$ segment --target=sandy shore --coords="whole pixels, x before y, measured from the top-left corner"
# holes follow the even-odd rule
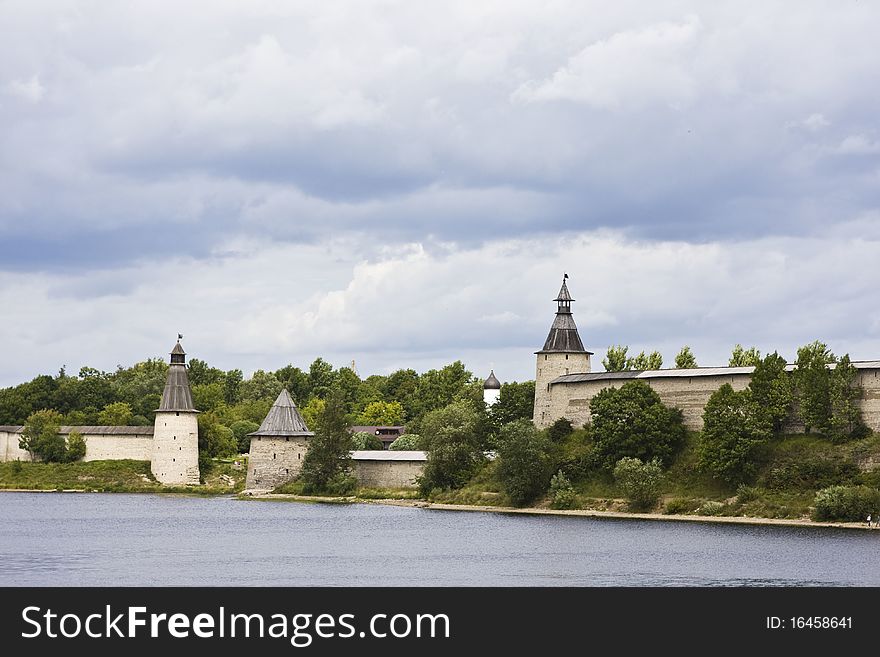
[[[548,515],[614,519],[685,522],[749,525],[767,525],[821,528],[834,528],[868,530],[877,530],[880,534],[880,528],[874,527],[869,528],[865,523],[825,522],[818,522],[802,519],[778,519],[743,517],[660,514],[654,513],[636,513],[590,510],[558,510],[542,508],[518,508],[434,503],[418,500],[381,499],[369,500],[354,498],[340,498],[249,492],[243,497],[247,499],[277,501],[288,501],[322,503],[352,503],[388,505],[446,511],[481,512],[528,515]]]

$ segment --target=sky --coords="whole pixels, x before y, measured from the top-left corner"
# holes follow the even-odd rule
[[[109,370],[168,353],[180,331],[187,353],[224,369],[276,369],[289,363],[305,368],[318,355],[341,367],[354,361],[361,376],[409,367],[422,371],[460,359],[480,377],[493,368],[503,382],[534,378],[534,355],[550,328],[562,274],[568,272],[575,320],[597,368],[608,345],[627,344],[632,352],[658,349],[670,365],[681,346],[690,345],[700,365],[725,365],[735,342],[794,358],[797,347],[818,338],[856,360],[880,358],[880,68],[877,63],[880,5],[868,2],[583,2],[429,2],[109,1],[45,2],[2,0],[0,4],[0,303],[0,386],[86,365]]]

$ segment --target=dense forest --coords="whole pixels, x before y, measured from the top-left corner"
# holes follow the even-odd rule
[[[482,431],[487,434],[502,424],[517,419],[531,417],[534,397],[534,382],[503,384],[499,403],[489,414],[482,401],[482,382],[459,361],[420,374],[412,369],[401,369],[386,376],[374,374],[362,380],[350,367],[335,368],[322,358],[316,358],[306,370],[289,364],[275,371],[258,370],[247,380],[239,369],[224,371],[198,359],[189,361],[188,373],[196,408],[202,412],[199,417],[200,441],[211,456],[248,450],[247,432],[255,431],[283,387],[289,390],[308,425],[313,427],[332,389],[341,389],[349,423],[371,425],[406,425],[409,432],[419,433],[422,420],[427,413],[458,401],[470,402],[483,418]],[[85,367],[74,377],[62,369],[55,376],[41,375],[26,383],[0,390],[0,424],[22,425],[36,410],[51,409],[61,414],[63,423],[69,425],[151,425],[164,388],[168,367],[163,359],[149,359],[126,368],[120,366],[113,373]]]

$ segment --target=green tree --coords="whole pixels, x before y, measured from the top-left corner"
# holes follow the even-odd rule
[[[53,409],[44,409],[32,413],[27,419],[23,427],[19,442],[19,447],[29,452],[31,460],[40,459],[45,462],[64,462],[67,450],[64,437],[60,433],[62,415]]]
[[[256,370],[250,379],[245,380],[241,385],[241,390],[240,395],[242,400],[246,401],[251,400],[269,400],[274,401],[280,393],[282,389],[282,384],[273,373],[262,370]]]
[[[551,479],[549,493],[551,500],[551,508],[556,509],[570,509],[575,507],[577,499],[576,492],[570,481],[561,469]]]
[[[520,383],[512,382],[502,384],[498,400],[495,404],[490,407],[488,412],[493,423],[499,427],[519,419],[531,419],[534,411],[535,381],[525,381]]]
[[[657,370],[661,369],[663,361],[662,356],[658,351],[654,351],[647,356],[643,350],[636,356],[629,359],[628,363],[627,370],[637,370],[641,371],[648,370]]]
[[[98,414],[98,421],[101,426],[127,426],[132,418],[132,407],[126,402],[115,402],[105,406],[102,411]]]
[[[422,438],[427,454],[427,461],[422,475],[418,480],[422,494],[428,494],[432,489],[439,488],[444,489],[459,488],[465,485],[485,461],[481,448],[481,440],[478,434],[479,415],[471,403],[459,401],[427,413],[422,423],[423,430]]]
[[[685,345],[676,356],[675,361],[675,368],[680,369],[690,369],[698,367],[696,359],[689,346]]]
[[[419,375],[414,369],[402,369],[394,372],[378,382],[378,388],[384,399],[391,401],[398,401],[403,405],[405,417],[409,419],[415,418],[421,407],[418,398]]]
[[[749,386],[752,401],[757,409],[765,414],[771,424],[772,430],[777,433],[781,431],[791,412],[793,396],[792,380],[787,370],[787,364],[784,358],[774,352],[765,357],[756,364]]]
[[[288,364],[288,365],[276,371],[275,375],[282,384],[290,393],[296,403],[303,404],[307,401],[311,393],[311,386],[308,373],[295,366]]]
[[[734,346],[729,363],[729,367],[738,367],[757,366],[761,361],[760,351],[754,346],[748,349],[744,349],[742,345],[738,343]]]
[[[326,398],[335,382],[335,373],[332,365],[319,357],[312,362],[309,368],[309,383],[311,394],[322,399]]]
[[[187,369],[188,371],[188,380],[192,386],[216,384],[222,388],[225,381],[225,373],[221,370],[217,368],[211,367],[204,361],[197,358],[193,358],[189,360]]]
[[[670,464],[674,456],[684,442],[685,430],[680,409],[665,407],[658,394],[644,381],[630,381],[617,388],[604,388],[591,400],[592,431],[598,455],[607,468],[611,468],[623,457],[637,458],[647,461],[657,458],[665,465]]]
[[[199,450],[210,458],[232,456],[238,453],[238,444],[231,429],[222,424],[214,412],[209,412],[198,415],[198,434]]]
[[[311,430],[317,427],[319,419],[324,412],[325,408],[325,402],[323,399],[316,397],[312,397],[305,406],[300,408],[300,412],[307,426]]]
[[[857,383],[858,371],[852,364],[848,353],[839,360],[834,369],[830,371],[830,382],[829,391],[830,413],[828,432],[832,439],[838,442],[867,432],[861,415],[860,401],[864,394],[863,388]]]
[[[363,425],[372,426],[399,426],[403,424],[404,418],[404,410],[402,404],[396,401],[390,402],[376,401],[368,404],[358,418],[358,423]]]
[[[421,436],[417,434],[404,433],[393,441],[389,447],[390,450],[400,451],[421,450],[423,449]]]
[[[323,411],[319,417],[315,434],[309,441],[309,446],[304,459],[300,479],[304,484],[303,491],[307,494],[327,492],[331,484],[350,477],[352,440],[346,416],[344,392],[337,387],[330,391]]]
[[[601,361],[606,372],[616,372],[630,369],[631,361],[627,357],[628,346],[622,345],[608,346],[605,358]]]
[[[232,423],[230,427],[236,442],[239,453],[249,453],[250,439],[249,434],[258,430],[260,425],[258,423],[248,420],[239,420]]]
[[[86,442],[81,433],[74,430],[68,433],[66,454],[64,460],[68,462],[73,462],[78,461],[84,458],[86,454]]]
[[[831,413],[831,401],[830,397],[831,377],[828,365],[836,362],[836,357],[830,351],[825,344],[817,340],[798,349],[796,365],[793,373],[800,416],[808,433],[815,428],[821,433],[826,433],[830,429]]]
[[[423,415],[428,412],[443,408],[461,398],[469,384],[474,384],[478,382],[470,371],[458,360],[438,370],[430,370],[419,377],[417,396],[419,409],[418,414]],[[482,389],[479,385],[476,397],[482,402]]]
[[[536,429],[530,420],[521,419],[503,426],[500,435],[496,474],[505,492],[515,506],[525,506],[547,491],[552,471],[552,461],[550,453],[550,444],[546,437]]]
[[[224,399],[228,405],[236,404],[240,399],[241,386],[243,381],[243,372],[239,369],[234,369],[226,372],[224,380]]]
[[[734,391],[730,384],[724,384],[711,396],[704,409],[704,425],[699,448],[700,468],[733,487],[754,476],[757,467],[756,458],[757,449],[772,436],[772,423],[767,415],[754,403],[750,390]]]
[[[613,473],[616,484],[628,499],[631,510],[649,510],[655,506],[659,498],[663,477],[661,463],[656,459],[649,462],[643,462],[637,458],[624,457],[616,463]]]
[[[548,438],[553,442],[557,443],[562,441],[570,435],[574,431],[571,421],[566,418],[558,418],[547,430]]]
[[[370,450],[374,451],[383,449],[383,443],[375,434],[367,432],[357,432],[352,435],[352,450]]]
[[[219,382],[213,382],[211,383],[199,384],[191,386],[193,401],[196,408],[201,411],[212,411],[225,404],[225,392],[223,384]]]

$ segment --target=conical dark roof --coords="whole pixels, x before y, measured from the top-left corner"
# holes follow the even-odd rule
[[[501,384],[494,374],[494,370],[491,370],[489,377],[485,380],[483,388],[486,389],[501,389]]]
[[[179,341],[178,341],[172,350],[171,354],[174,355],[186,355],[186,353],[183,349]]]
[[[247,434],[251,436],[313,436],[314,432],[310,432],[288,392],[285,388],[279,395],[257,432]]]
[[[574,301],[571,296],[567,287],[566,279],[564,278],[560,291],[557,297],[554,301]]]
[[[166,383],[158,411],[174,411],[197,412],[193,403],[192,396],[185,365],[179,362],[172,362],[169,367]]]

